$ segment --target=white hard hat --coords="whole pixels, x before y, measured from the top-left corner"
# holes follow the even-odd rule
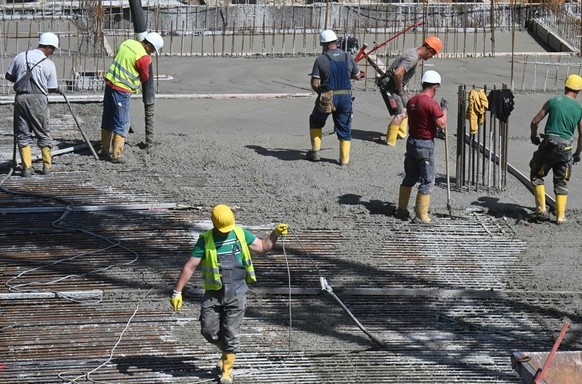
[[[155,32],[150,32],[145,36],[144,40],[146,40],[153,45],[157,54],[161,50],[164,44],[163,38],[157,33]]]
[[[433,70],[428,70],[423,74],[422,79],[422,83],[439,84],[440,86],[441,82],[441,77],[439,73]]]
[[[41,34],[40,38],[38,43],[39,45],[52,46],[56,49],[60,48],[59,47],[59,38],[54,33],[48,32],[46,32]]]
[[[321,32],[320,37],[320,43],[327,43],[339,40],[333,30],[325,30]]]

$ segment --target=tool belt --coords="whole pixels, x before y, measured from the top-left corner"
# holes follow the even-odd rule
[[[545,135],[542,145],[545,149],[554,150],[560,152],[567,152],[572,150],[572,139],[565,139],[555,135]]]
[[[336,109],[333,103],[333,98],[334,92],[333,90],[329,90],[321,93],[319,99],[319,104],[318,108],[321,113],[331,113],[335,111]]]

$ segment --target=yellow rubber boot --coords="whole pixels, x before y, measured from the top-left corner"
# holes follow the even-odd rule
[[[401,185],[399,190],[398,205],[396,213],[396,216],[400,218],[407,218],[411,215],[408,210],[408,205],[412,189],[413,188]]]
[[[416,215],[416,219],[421,221],[423,223],[428,223],[432,221],[428,214],[430,202],[430,194],[421,194],[419,193],[417,194],[415,210]]]
[[[545,214],[546,212],[546,205],[545,186],[543,185],[538,185],[534,186],[534,193],[536,209],[536,214]]]
[[[109,159],[111,156],[112,151],[111,146],[112,142],[113,132],[102,128],[101,133],[101,150],[99,154],[103,159]]]
[[[43,164],[43,173],[44,175],[48,175],[52,173],[52,155],[50,146],[46,146],[41,148],[41,152]]]
[[[122,162],[122,153],[124,148],[125,138],[120,135],[116,134],[113,134],[113,153],[111,158],[111,162],[115,163],[119,163]]]
[[[320,161],[320,156],[319,152],[321,147],[322,139],[322,128],[310,128],[310,137],[311,145],[312,149],[308,151],[306,156],[308,160],[313,161]]]
[[[387,145],[391,146],[395,146],[396,144],[397,139],[399,130],[399,125],[393,124],[389,124],[387,128],[386,139],[386,141]]]
[[[26,146],[24,147],[20,147],[19,150],[21,157],[23,171],[22,174],[25,177],[29,177],[33,175],[34,171],[32,168],[32,153],[31,148],[30,146]]]
[[[557,195],[555,196],[556,202],[555,206],[556,210],[556,220],[557,224],[560,224],[565,222],[566,220],[565,215],[567,200],[567,195]]]
[[[408,118],[406,117],[405,116],[399,126],[398,134],[398,138],[403,139],[404,139],[407,137],[408,133]]]
[[[231,352],[225,352],[223,355],[223,367],[220,381],[219,384],[234,384],[233,375],[233,370],[235,359],[235,354]]]
[[[340,160],[339,158],[340,165],[344,166],[348,164],[350,159],[350,153],[351,141],[340,140],[339,155]]]
[[[223,361],[225,357],[225,352],[224,352],[221,344],[219,343],[221,342],[216,342],[215,344],[217,347],[222,353],[221,358],[217,361],[215,369],[219,372],[222,372],[223,368]]]

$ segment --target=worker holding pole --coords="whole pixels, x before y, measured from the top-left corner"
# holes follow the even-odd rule
[[[582,149],[582,106],[575,99],[582,88],[582,77],[576,74],[571,74],[566,79],[564,85],[564,95],[555,96],[546,101],[532,120],[530,126],[531,133],[530,137],[533,144],[538,146],[530,162],[530,179],[533,185],[536,208],[533,216],[547,218],[544,178],[552,169],[555,198],[556,223],[560,224],[566,221],[565,214],[568,191],[568,182],[570,178],[572,163],[577,164],[580,160]],[[542,141],[539,137],[537,132],[539,124],[548,115]],[[577,130],[578,137],[575,153],[572,153],[573,145],[573,137]]]
[[[256,282],[256,278],[250,251],[263,254],[270,251],[280,236],[288,233],[288,224],[278,224],[268,237],[261,239],[236,224],[233,212],[227,205],[221,204],[213,207],[211,214],[213,228],[201,234],[195,245],[190,258],[185,263],[177,281],[170,303],[175,312],[182,307],[182,291],[198,266],[200,266],[204,283],[205,293],[202,300],[200,313],[201,333],[208,342],[217,346],[222,354],[217,366],[221,373],[220,384],[233,384],[233,364],[240,347],[240,327],[244,317],[247,299],[248,283]]]
[[[348,165],[350,157],[352,109],[351,79],[358,80],[365,77],[365,73],[360,71],[353,58],[350,54],[339,49],[337,45],[337,36],[333,30],[323,30],[320,35],[320,43],[324,53],[316,58],[311,75],[311,87],[318,95],[312,112],[309,118],[311,148],[306,156],[309,161],[320,161],[320,151],[322,139],[322,130],[330,113],[334,122],[334,130],[340,142],[339,159],[340,165]]]
[[[40,35],[37,48],[22,52],[15,56],[9,64],[5,78],[14,83],[14,89],[16,93],[14,107],[14,131],[22,161],[22,176],[29,177],[33,175],[31,147],[34,141],[33,134],[36,138],[36,142],[41,149],[43,165],[42,173],[48,175],[52,173],[52,139],[49,124],[48,93],[55,93],[59,92],[56,68],[50,57],[59,46],[59,37],[52,32],[45,32]]]
[[[391,116],[394,116],[388,126],[386,136],[386,143],[390,146],[395,146],[398,138],[404,139],[407,135],[408,118],[406,112],[406,107],[409,97],[407,91],[407,84],[414,75],[418,64],[422,60],[428,60],[442,51],[442,41],[436,36],[429,36],[424,41],[423,45],[417,48],[411,48],[406,50],[392,62],[385,74],[376,80],[381,94]]]
[[[164,44],[163,38],[156,32],[145,33],[143,40],[126,39],[119,47],[114,59],[105,77],[105,85],[101,131],[101,142],[102,146],[100,154],[101,158],[116,163],[121,162],[125,139],[130,129],[130,106],[131,96],[139,91],[141,83],[147,81],[150,76],[151,55],[160,51]]]
[[[413,186],[419,181],[418,193],[416,198],[415,213],[415,221],[422,223],[429,223],[431,219],[428,214],[431,193],[435,183],[435,147],[434,140],[437,135],[437,130],[446,130],[448,104],[446,100],[442,99],[440,104],[434,99],[441,84],[441,77],[439,73],[433,70],[429,70],[422,76],[422,91],[408,100],[406,108],[410,121],[410,134],[407,140],[404,164],[405,175],[400,187],[396,217],[405,218],[409,217],[408,204]]]

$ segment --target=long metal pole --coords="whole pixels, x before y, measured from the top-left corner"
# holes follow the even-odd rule
[[[66,103],[81,134],[83,138],[92,152],[93,156],[96,160],[100,160],[94,148],[82,129],[76,116],[73,111],[71,106],[66,95],[62,92],[61,93],[61,94],[65,100]]]

